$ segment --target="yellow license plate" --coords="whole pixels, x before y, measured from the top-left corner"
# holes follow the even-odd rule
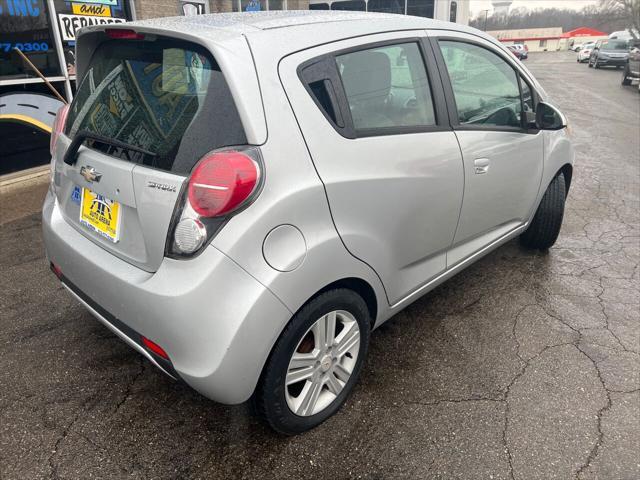
[[[94,192],[86,188],[82,188],[82,192],[80,214],[80,223],[84,225],[110,241],[115,242],[119,241],[119,226],[121,214],[119,203]]]

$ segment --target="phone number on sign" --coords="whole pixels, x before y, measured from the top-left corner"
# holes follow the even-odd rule
[[[20,50],[24,52],[37,52],[41,51],[45,52],[49,50],[49,46],[47,42],[6,43],[0,42],[0,52],[9,52],[14,49]]]

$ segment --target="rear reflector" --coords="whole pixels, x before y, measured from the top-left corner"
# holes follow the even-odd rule
[[[134,30],[126,29],[106,29],[105,32],[108,37],[112,39],[137,40],[143,40],[145,35],[135,32]]]
[[[50,268],[54,274],[58,277],[58,279],[62,280],[63,275],[60,267],[51,262],[50,264]]]
[[[169,361],[169,357],[167,353],[158,345],[147,338],[143,336],[141,337],[142,341],[145,347],[157,355]]]

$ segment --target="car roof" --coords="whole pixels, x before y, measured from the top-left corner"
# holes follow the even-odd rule
[[[182,30],[193,26],[197,28],[206,27],[213,29],[221,29],[229,32],[246,33],[253,31],[279,29],[304,25],[314,25],[338,22],[357,22],[377,20],[385,20],[406,25],[419,23],[423,26],[429,23],[443,23],[430,19],[412,16],[367,12],[296,10],[281,11],[241,12],[208,14],[193,16],[184,16],[157,18],[128,23],[132,26],[138,25],[153,26],[173,30]]]
[[[112,24],[107,28],[140,28],[147,31],[164,31],[190,36],[195,34],[204,39],[216,42],[239,36],[248,36],[259,33],[263,39],[267,34],[272,42],[296,42],[308,44],[311,37],[316,44],[333,41],[350,36],[350,27],[356,28],[359,35],[386,31],[420,29],[441,29],[461,31],[477,34],[481,32],[459,24],[412,16],[369,12],[295,10],[285,11],[218,13],[193,16],[169,17],[130,22],[124,25]],[[482,36],[494,41],[492,37],[482,34]]]

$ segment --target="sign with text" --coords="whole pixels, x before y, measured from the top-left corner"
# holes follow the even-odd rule
[[[72,5],[72,10],[73,14],[80,15],[100,16],[107,17],[112,17],[110,6],[94,4],[74,3]]]
[[[79,3],[99,4],[111,6],[117,6],[118,4],[118,0],[73,0]]]
[[[119,18],[81,15],[76,15],[58,14],[60,28],[62,39],[67,42],[76,40],[76,33],[80,28],[88,26],[119,23],[123,23],[127,20]]]

